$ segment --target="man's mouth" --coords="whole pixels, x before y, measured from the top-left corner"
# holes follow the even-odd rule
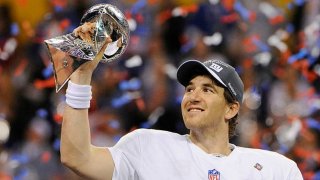
[[[203,109],[199,108],[188,108],[187,111],[190,112],[200,112],[205,111]]]

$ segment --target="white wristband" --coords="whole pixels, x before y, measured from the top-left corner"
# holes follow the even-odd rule
[[[66,92],[66,102],[70,107],[78,109],[85,109],[90,107],[90,101],[92,97],[91,86],[89,85],[80,85],[73,83],[69,80],[68,85]]]

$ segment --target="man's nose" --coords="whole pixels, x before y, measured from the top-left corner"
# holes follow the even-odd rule
[[[191,92],[190,97],[190,101],[193,102],[198,102],[199,101],[201,96],[200,95],[200,90],[196,89],[195,90]]]

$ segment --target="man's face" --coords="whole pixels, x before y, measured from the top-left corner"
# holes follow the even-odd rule
[[[219,86],[211,79],[207,76],[197,76],[192,79],[186,87],[184,96],[181,104],[182,114],[185,124],[188,129],[196,131],[201,130],[208,129],[214,129],[214,127],[218,127],[225,122],[225,116],[227,109],[227,103],[224,97],[224,88]]]

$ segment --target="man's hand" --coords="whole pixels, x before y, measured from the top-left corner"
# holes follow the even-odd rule
[[[90,84],[91,80],[91,77],[93,72],[102,58],[104,54],[105,50],[110,42],[112,42],[112,39],[108,35],[104,43],[95,57],[92,61],[89,61],[83,64],[72,74],[71,79],[72,82],[80,84]],[[86,22],[86,23],[81,26],[80,26],[73,31],[75,35],[88,42],[92,42],[91,37],[91,36],[94,31],[95,23]]]
[[[73,33],[76,34],[74,35],[80,37],[81,39],[90,44],[93,44],[92,38],[91,38],[94,32],[96,24],[95,22],[85,22],[84,24],[80,26],[75,29],[74,29]]]
[[[88,62],[84,64],[79,67],[79,71],[85,71],[90,70],[88,71],[92,70],[93,71],[95,69],[102,58],[104,54],[105,50],[110,42],[112,42],[112,39],[108,36],[105,41],[104,43],[97,54],[93,60]]]

